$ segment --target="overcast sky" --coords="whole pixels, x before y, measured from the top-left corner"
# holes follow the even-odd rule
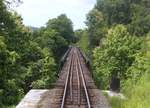
[[[24,24],[32,26],[37,27],[43,26],[48,20],[49,19],[54,18],[63,13],[64,13],[72,20],[74,27],[74,29],[84,28],[85,26],[84,22],[86,19],[86,14],[93,8],[96,1],[97,0],[21,0],[24,2],[20,6],[15,9],[18,13],[22,16]]]

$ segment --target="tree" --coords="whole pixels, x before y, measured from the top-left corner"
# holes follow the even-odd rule
[[[101,46],[94,49],[94,55],[93,53],[94,61],[93,59],[94,64],[95,76],[98,86],[102,88],[107,88],[109,84],[109,80],[111,84],[113,80],[114,79],[121,79],[121,80],[126,78],[126,73],[127,69],[131,66],[135,58],[133,55],[137,53],[139,51],[140,47],[140,40],[134,36],[132,36],[128,33],[126,28],[124,26],[120,25],[119,25],[115,27],[111,29],[110,29],[107,35],[106,39],[104,39],[102,44]],[[111,89],[113,89],[112,87]]]
[[[150,98],[149,96],[147,96],[150,92],[149,93],[150,87],[150,67],[150,49],[150,34],[147,34],[146,38],[143,40],[142,44],[142,48],[139,53],[136,54],[134,63],[128,68],[127,73],[128,78],[124,81],[124,83],[123,90],[126,96],[128,96],[128,100],[126,100],[123,104],[124,108],[131,108],[135,107],[138,108],[142,107],[145,108],[149,108],[150,104],[149,102]]]
[[[88,26],[88,31],[90,46],[93,47],[98,46],[100,44],[100,40],[105,36],[107,29],[106,25],[105,27],[105,22],[104,17],[102,13],[96,9],[91,10],[88,14],[87,17],[86,25]]]
[[[21,58],[24,51],[26,49],[25,46],[23,38],[26,39],[25,37],[27,36],[28,37],[23,29],[24,27],[21,23],[21,21],[19,17],[18,17],[16,13],[12,13],[9,11],[7,9],[5,5],[3,0],[0,0],[0,41],[1,44],[0,45],[1,46],[0,53],[1,60],[0,61],[0,85],[1,83],[0,92],[0,107],[5,108],[6,106],[4,105],[9,105],[16,104],[19,100],[23,94],[23,89],[20,85],[20,81],[21,77],[20,73],[25,71],[26,70],[21,67],[23,67],[20,63]],[[13,37],[15,38],[12,38]],[[21,49],[18,49],[19,48]]]
[[[63,38],[67,40],[68,43],[72,42],[74,37],[74,34],[71,20],[68,18],[67,17],[65,14],[62,14],[56,18],[52,19],[50,19],[47,23],[47,28],[52,29],[53,29],[59,33],[60,33]]]
[[[106,19],[108,25],[119,24],[127,24],[131,22],[131,15],[130,4],[130,0],[97,0],[97,3],[95,8],[102,12],[104,15]]]
[[[77,44],[81,49],[82,51],[88,55],[89,55],[89,38],[87,34],[87,30],[86,29],[84,30],[78,29],[80,30],[76,30],[75,32],[75,36],[76,36],[78,40]]]
[[[32,40],[39,44],[40,47],[43,48],[48,48],[51,53],[52,51],[53,56],[55,57],[55,61],[58,63],[61,57],[65,52],[68,46],[67,40],[60,35],[60,33],[53,29],[46,27],[47,28],[42,28],[34,32],[33,33],[33,34],[34,39]]]
[[[52,87],[52,83],[55,81],[56,77],[56,66],[54,57],[51,50],[48,49],[49,44],[50,40],[49,38],[45,38],[47,39],[46,46],[43,41],[38,43],[39,42],[34,41],[35,36],[33,36],[33,35],[28,28],[24,26],[22,22],[22,18],[15,12],[9,11],[5,4],[3,0],[0,0],[0,85],[1,83],[0,90],[0,107],[2,108],[6,108],[12,105],[14,105],[18,103],[18,102],[25,93],[32,88],[47,88]],[[56,44],[59,43],[59,45],[64,42],[63,39],[59,40],[58,41],[59,37],[53,37],[54,35],[57,36],[59,35],[55,32],[53,31],[49,31],[51,37],[50,37],[53,42],[54,40],[54,45],[58,45]],[[50,36],[46,33],[44,33],[45,37]],[[50,47],[54,49],[55,46]],[[42,83],[38,83],[41,82],[42,80]]]
[[[132,17],[132,21],[129,25],[128,23],[128,31],[133,34],[137,36],[144,36],[149,32],[150,28],[150,10],[148,4],[150,4],[149,0],[141,0],[138,2],[133,2],[131,5]]]
[[[149,7],[149,0],[116,0],[97,0],[96,6],[95,7],[98,11],[102,12],[103,15],[106,22],[108,26],[110,26],[118,24],[122,24],[127,25],[128,29],[128,31],[134,35],[138,36],[142,36],[146,35],[149,31],[150,26],[149,25],[149,16],[150,12]]]
[[[10,105],[15,103],[20,99],[23,94],[23,89],[20,87],[19,86],[16,77],[18,76],[17,73],[18,71],[14,69],[17,69],[18,67],[16,64],[17,60],[19,59],[19,55],[14,51],[9,51],[7,48],[7,46],[5,42],[5,38],[2,36],[0,36],[0,85],[1,83],[0,92],[0,107],[5,107],[2,105]]]

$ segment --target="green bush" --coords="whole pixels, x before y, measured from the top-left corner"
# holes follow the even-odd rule
[[[150,45],[150,34],[148,34],[148,35],[143,42],[143,46],[141,51],[138,55],[137,53],[135,61],[133,64],[128,70],[127,72],[128,74],[128,78],[125,83],[123,87],[123,90],[127,97],[127,99],[124,104],[123,103],[124,108],[149,108],[150,104],[150,72],[150,49],[149,51]]]

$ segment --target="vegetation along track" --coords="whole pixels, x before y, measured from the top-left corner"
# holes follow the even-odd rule
[[[84,61],[84,59],[78,48],[74,47],[73,46],[69,52],[61,72],[60,72],[59,76],[60,76],[56,84],[56,88],[58,89],[57,95],[55,99],[53,100],[57,100],[53,103],[56,105],[51,107],[53,108],[96,108],[98,107],[93,107],[98,105],[97,101],[101,102],[96,98],[101,96],[97,95],[95,92],[95,90],[97,90],[92,79],[89,71],[88,70]],[[109,106],[103,101],[101,101],[103,105],[105,106]],[[108,107],[99,107],[102,108],[110,108]],[[101,98],[105,98],[103,97],[101,97]],[[101,99],[103,100],[105,99]]]

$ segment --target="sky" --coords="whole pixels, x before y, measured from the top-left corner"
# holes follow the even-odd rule
[[[45,25],[48,20],[54,18],[56,18],[58,15],[63,14],[65,13],[68,17],[69,18],[71,19],[73,23],[74,29],[80,29],[85,28],[85,23],[84,23],[86,19],[86,14],[93,8],[95,3],[96,3],[96,0],[22,0],[23,2],[24,3],[14,9],[21,15],[23,19],[23,23],[28,26],[40,27]]]

